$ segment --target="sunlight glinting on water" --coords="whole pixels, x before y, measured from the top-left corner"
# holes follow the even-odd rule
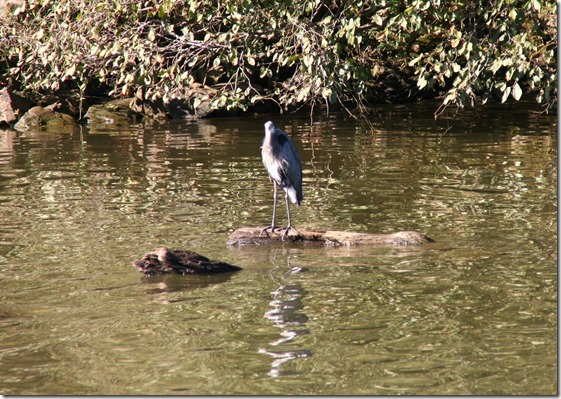
[[[172,394],[187,395],[238,394],[487,395],[552,394],[556,393],[557,259],[557,142],[554,118],[525,111],[486,110],[479,120],[468,114],[445,115],[436,122],[427,104],[380,108],[367,124],[338,113],[311,119],[307,114],[221,118],[147,126],[87,128],[71,133],[0,131],[0,271],[3,339],[0,345],[0,391],[7,394]],[[239,227],[264,226],[271,222],[273,187],[259,157],[264,122],[272,119],[292,137],[303,161],[304,202],[291,210],[294,227],[381,233],[416,229],[437,241],[424,247],[325,247],[309,244],[227,247],[228,234]],[[161,246],[187,249],[243,267],[240,272],[207,276],[143,276],[130,265],[145,253]],[[276,222],[286,224],[284,198],[280,195]]]

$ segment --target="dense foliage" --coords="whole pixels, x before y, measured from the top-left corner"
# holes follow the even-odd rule
[[[11,11],[11,17],[0,23],[0,83],[11,84],[30,91],[55,90],[74,86],[84,96],[100,91],[114,97],[131,95],[141,86],[147,98],[170,100],[183,88],[198,83],[219,89],[211,100],[212,106],[246,109],[257,102],[274,101],[281,110],[305,105],[340,104],[353,112],[360,111],[368,102],[397,102],[441,96],[443,106],[453,104],[461,106],[479,101],[531,98],[549,105],[556,102],[556,6],[552,1],[528,0],[493,0],[488,2],[431,0],[359,0],[351,2],[336,0],[296,0],[281,2],[258,0],[27,0]]]

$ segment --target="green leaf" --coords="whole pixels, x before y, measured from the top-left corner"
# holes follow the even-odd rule
[[[423,54],[422,54],[418,56],[412,60],[408,63],[408,66],[412,67],[413,66],[420,60],[423,58]]]
[[[503,93],[501,100],[501,103],[504,103],[508,98],[511,93],[511,87],[506,87],[506,88]]]
[[[422,76],[418,78],[417,85],[420,90],[421,90],[426,86],[428,82],[425,78],[426,77]]]
[[[443,104],[446,105],[451,101],[452,101],[456,100],[457,96],[457,90],[456,88],[452,88],[447,94],[444,100],[443,99]]]
[[[512,96],[516,101],[520,100],[520,99],[522,95],[522,90],[518,82],[515,82],[512,88]]]

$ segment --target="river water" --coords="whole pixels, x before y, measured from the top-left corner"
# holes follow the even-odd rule
[[[449,115],[434,121],[432,104],[380,108],[368,123],[337,113],[312,119],[308,114],[260,115],[126,126],[85,127],[70,133],[0,130],[0,394],[176,394],[282,394],[553,395],[557,393],[557,145],[556,119],[519,106],[505,106]],[[437,241],[422,247],[325,247],[290,243],[230,248],[225,243],[235,228],[268,225],[272,209],[272,188],[259,157],[264,122],[271,119],[291,136],[299,150],[304,168],[304,203],[292,211],[293,226],[376,233],[415,229]],[[145,277],[130,265],[145,253],[160,246],[193,250],[209,257],[241,266],[243,271],[227,275]],[[287,221],[283,203],[279,201],[278,224]]]

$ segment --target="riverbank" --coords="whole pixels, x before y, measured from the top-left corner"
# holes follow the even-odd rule
[[[209,95],[214,89],[200,87],[192,90],[189,98],[177,99],[169,103],[143,99],[139,96],[117,99],[102,97],[91,97],[80,102],[79,95],[69,92],[59,96],[46,95],[37,100],[30,99],[8,87],[0,88],[0,129],[13,129],[23,132],[30,130],[72,130],[80,125],[106,125],[127,126],[131,124],[154,121],[161,123],[168,121],[186,119],[199,119],[226,116],[237,116],[251,114],[277,114],[281,112],[272,102],[258,105],[249,109],[212,109],[209,105]],[[437,119],[443,119],[444,124],[452,122],[463,123],[468,120],[477,120],[490,113],[501,111],[526,113],[535,117],[555,111],[546,104],[537,104],[531,101],[509,101],[505,103],[492,101],[484,105],[480,104],[460,110],[455,108],[439,115]],[[375,104],[362,112],[362,117],[366,120],[373,118],[377,119],[384,114],[389,118],[394,106],[396,110],[409,105]],[[440,105],[439,99],[429,99],[411,104],[413,110],[421,109],[423,113],[438,112]],[[327,109],[307,109],[308,113],[325,114]],[[347,113],[343,107],[331,109],[331,112],[341,111]],[[191,106],[194,101],[199,101],[198,109]]]
[[[126,124],[143,120],[196,119],[214,116],[237,115],[245,110],[221,108],[214,109],[210,106],[210,102],[218,90],[198,84],[190,88],[177,95],[169,101],[145,99],[140,88],[135,97],[118,98],[98,97],[80,98],[79,94],[71,91],[62,93],[57,96],[53,95],[45,95],[36,100],[28,98],[22,93],[8,87],[0,88],[0,127],[12,127],[19,131],[23,131],[33,128],[53,128],[88,123]],[[255,112],[272,110],[270,106],[260,104],[249,111]]]
[[[494,101],[532,101],[550,107],[557,102],[556,76],[556,5],[537,1],[523,3],[449,4],[438,5],[432,2],[359,2],[343,4],[314,1],[269,4],[256,1],[232,1],[225,4],[204,0],[90,2],[86,0],[63,0],[55,2],[40,0],[0,0],[0,55],[0,87],[10,87],[12,92],[31,100],[29,107],[42,106],[32,113],[31,120],[46,114],[57,123],[71,123],[69,119],[53,112],[70,115],[80,122],[93,105],[117,99],[131,99],[131,115],[158,119],[203,117],[211,115],[269,110],[282,112],[303,109],[331,111],[340,108],[360,118],[373,104],[414,102],[427,99],[441,99],[438,114],[449,106],[462,108]],[[4,124],[18,123],[28,105],[8,109]]]

